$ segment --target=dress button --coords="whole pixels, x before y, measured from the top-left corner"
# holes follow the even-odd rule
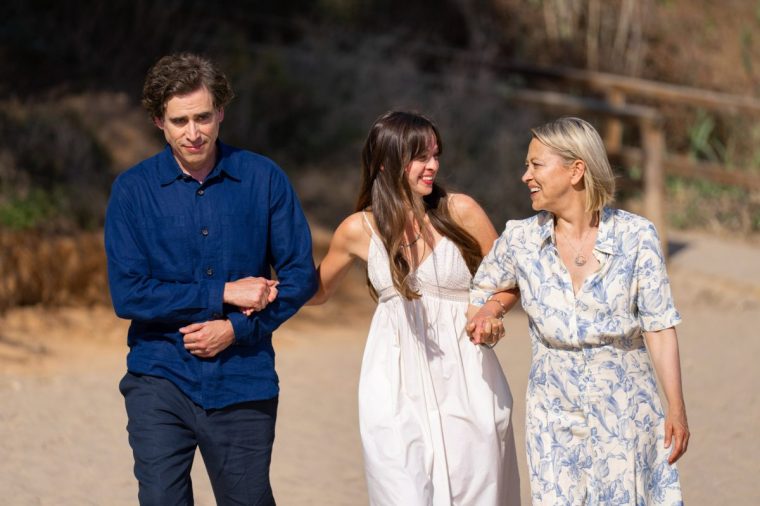
[[[197,192],[196,192],[198,196],[203,196],[205,192],[203,189],[198,189]]]
[[[208,236],[209,234],[208,228],[204,227],[201,230],[201,234],[204,236]]]
[[[206,270],[206,273],[208,277],[213,276],[214,272],[214,269],[212,267],[208,267]]]

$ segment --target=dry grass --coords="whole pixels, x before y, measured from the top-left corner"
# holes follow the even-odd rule
[[[82,232],[64,235],[49,235],[38,232],[17,232],[2,230],[0,236],[0,311],[19,305],[47,304],[59,306],[103,303],[109,301],[102,234],[98,232]]]

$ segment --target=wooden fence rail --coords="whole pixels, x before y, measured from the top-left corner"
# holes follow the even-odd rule
[[[628,165],[639,165],[643,168],[644,213],[657,227],[664,245],[668,245],[665,212],[665,173],[692,179],[702,179],[725,185],[739,186],[751,191],[760,191],[760,174],[734,170],[719,164],[699,162],[688,156],[667,153],[663,124],[664,118],[655,107],[627,103],[627,97],[631,95],[662,103],[701,107],[731,114],[748,113],[760,117],[760,100],[746,96],[741,96],[598,72],[564,68],[544,68],[522,65],[509,65],[506,71],[534,77],[576,82],[602,94],[603,99],[582,97],[547,91],[503,89],[502,94],[506,99],[530,105],[560,109],[567,113],[581,115],[591,113],[606,117],[603,135],[608,152]],[[639,129],[641,148],[625,147],[622,142],[624,124],[630,124]]]

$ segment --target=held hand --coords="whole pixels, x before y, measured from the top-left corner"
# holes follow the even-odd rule
[[[671,442],[673,443],[671,453],[668,460],[669,464],[673,464],[687,451],[690,434],[686,417],[685,410],[682,408],[677,410],[669,409],[665,421],[665,435],[664,448],[671,448]]]
[[[268,280],[269,288],[269,295],[267,301],[267,305],[273,302],[276,298],[278,294],[277,286],[279,285],[279,281]],[[250,317],[257,310],[251,307],[246,308],[241,308],[241,311],[245,316]]]
[[[491,346],[495,345],[504,335],[505,331],[502,320],[498,318],[486,308],[482,307],[478,312],[467,324],[465,328],[466,332],[474,344],[481,344]]]
[[[256,312],[264,309],[269,302],[274,299],[270,293],[272,288],[276,287],[277,282],[260,277],[249,277],[230,282],[226,282],[223,297],[224,302],[238,307],[251,309]],[[274,298],[278,294],[275,291]]]
[[[201,323],[195,323],[178,329],[184,336],[184,347],[192,354],[201,358],[210,358],[215,356],[233,343],[235,338],[232,323],[228,320],[213,320]]]

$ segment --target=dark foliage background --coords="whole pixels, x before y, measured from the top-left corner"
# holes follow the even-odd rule
[[[695,21],[693,3],[682,0],[612,0],[605,2],[578,0],[277,0],[211,2],[194,0],[132,0],[96,1],[8,0],[0,27],[0,226],[51,231],[99,228],[111,181],[116,174],[161,147],[161,136],[137,110],[144,72],[159,56],[176,51],[196,51],[216,60],[232,80],[238,96],[228,109],[221,134],[224,141],[270,155],[289,173],[313,220],[332,227],[351,209],[358,180],[358,154],[369,124],[380,114],[391,108],[416,109],[432,117],[441,127],[445,143],[442,176],[455,188],[471,194],[484,204],[499,229],[505,219],[530,214],[527,198],[519,180],[530,127],[559,115],[510,105],[496,93],[501,86],[537,86],[506,73],[505,64],[512,62],[581,67],[679,82],[715,84],[715,69],[729,54],[728,37],[718,58],[706,49],[690,60],[687,47],[709,47],[715,41],[696,32],[690,46],[675,44],[674,25],[723,27],[744,8],[734,1],[717,10],[704,0],[705,15]],[[675,110],[669,128],[669,146],[693,151],[697,157],[728,155],[760,163],[754,140],[760,133],[754,123],[730,123],[722,118]],[[742,62],[723,72],[726,91],[758,85],[751,57],[757,52],[751,38],[740,36],[734,61]],[[560,91],[578,94],[589,91],[564,87]]]

